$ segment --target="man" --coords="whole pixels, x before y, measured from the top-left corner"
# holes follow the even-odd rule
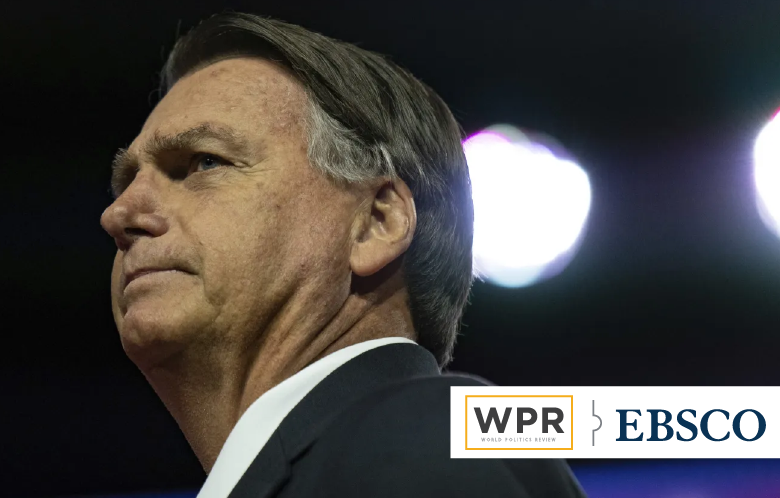
[[[200,498],[347,496],[374,497],[453,496],[577,497],[583,495],[564,463],[550,460],[449,459],[449,386],[483,384],[474,378],[441,375],[440,369],[450,361],[459,322],[471,283],[472,206],[468,173],[457,124],[441,99],[410,75],[379,56],[284,23],[244,14],[226,14],[207,19],[177,43],[163,70],[163,96],[130,146],[116,156],[112,181],[115,199],[100,221],[118,246],[112,277],[113,311],[124,349],[146,377],[178,423],[208,475]]]

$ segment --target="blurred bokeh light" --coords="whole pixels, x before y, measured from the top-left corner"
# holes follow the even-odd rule
[[[773,119],[763,128],[756,141],[754,151],[754,176],[757,193],[757,202],[760,215],[767,226],[780,237],[780,110]]]
[[[591,204],[591,189],[588,176],[559,145],[549,138],[529,135],[509,125],[496,125],[475,134],[464,141],[464,148],[471,174],[475,215],[473,251],[475,267],[480,276],[497,285],[508,287],[528,286],[557,274],[566,266],[573,256],[583,232]]]

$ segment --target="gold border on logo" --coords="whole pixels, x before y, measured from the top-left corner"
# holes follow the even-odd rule
[[[468,450],[573,450],[573,395],[465,395],[465,449]],[[571,447],[567,448],[468,448],[468,398],[471,397],[525,397],[540,398],[555,397],[570,398],[571,404]]]

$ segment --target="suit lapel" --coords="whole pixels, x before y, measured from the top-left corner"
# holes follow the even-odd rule
[[[311,445],[328,425],[347,407],[361,398],[390,384],[417,377],[436,375],[440,373],[434,357],[422,347],[412,344],[397,343],[378,347],[359,355],[335,370],[306,395],[286,417],[252,463],[228,498],[264,498],[272,496],[290,478],[290,463]]]

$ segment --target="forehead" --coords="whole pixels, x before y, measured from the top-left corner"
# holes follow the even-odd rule
[[[130,148],[135,148],[156,134],[171,135],[182,132],[206,122],[213,123],[231,128],[239,134],[251,139],[253,135],[275,135],[280,138],[285,135],[301,139],[302,121],[306,99],[304,89],[287,71],[270,61],[250,58],[236,58],[217,62],[196,71],[179,80],[158,104],[148,118],[141,132]]]

